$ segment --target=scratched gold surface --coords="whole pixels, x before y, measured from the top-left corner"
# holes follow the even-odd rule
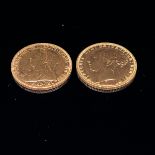
[[[56,45],[48,43],[38,43],[30,45],[29,45],[19,51],[14,57],[11,64],[11,68],[12,74],[15,80],[19,85],[27,90],[38,93],[43,93],[52,91],[57,89],[63,85],[67,80],[71,74],[72,66],[71,58],[70,57],[66,51],[60,47]]]
[[[98,43],[90,46],[83,50],[79,55],[77,59],[76,65],[77,71],[78,76],[83,83],[90,88],[97,91],[104,92],[112,92],[120,90],[124,88],[130,84],[133,80],[136,74],[137,68],[137,63],[135,58],[130,51],[125,48],[124,47],[117,44],[112,43],[108,43],[104,42],[106,43]]]

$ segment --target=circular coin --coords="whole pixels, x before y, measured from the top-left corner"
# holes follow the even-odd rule
[[[135,57],[125,48],[117,44],[104,42],[102,43],[97,43],[90,46],[84,49],[79,55],[77,59],[76,65],[77,73],[79,78],[85,85],[94,90],[101,92],[114,92],[122,89],[129,85],[133,80],[136,74],[137,68],[137,63]]]
[[[66,82],[69,77],[71,73],[72,67],[72,63],[71,59],[69,55],[65,50],[58,46],[53,44],[47,43],[38,43],[30,45],[29,45],[20,50],[14,57],[11,64],[11,70],[13,77],[17,83],[18,84],[23,88],[29,91],[36,93],[45,93],[53,91],[61,87]]]

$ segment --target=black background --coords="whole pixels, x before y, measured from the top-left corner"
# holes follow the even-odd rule
[[[125,18],[122,16],[118,18],[111,16],[108,18],[102,17],[98,19],[94,17],[89,18],[89,22],[77,21],[75,16],[73,15],[75,22],[72,22],[72,17],[67,23],[65,19],[55,22],[54,16],[42,17],[39,18],[40,13],[37,18],[31,17],[32,22],[27,22],[31,19],[25,17],[16,19],[9,18],[9,21],[2,30],[4,34],[2,49],[7,57],[6,69],[8,74],[6,78],[7,96],[4,101],[4,105],[7,102],[6,110],[3,116],[6,137],[5,138],[6,144],[10,144],[6,152],[18,153],[48,154],[111,154],[146,154],[154,154],[153,145],[153,138],[152,138],[154,119],[153,115],[154,111],[153,107],[154,101],[153,97],[154,93],[154,81],[153,77],[154,67],[154,50],[155,32],[153,28],[152,21],[147,18],[141,20],[138,18],[131,20],[132,15]],[[34,94],[26,91],[17,86],[12,77],[10,70],[11,61],[16,52],[25,46],[36,42],[45,42],[57,44],[65,49],[71,56],[73,64],[73,70],[70,78],[67,84],[60,89],[54,92],[46,94]],[[109,94],[99,93],[91,90],[83,85],[77,78],[75,66],[76,59],[79,53],[86,47],[94,43],[107,41],[119,44],[129,49],[137,59],[138,68],[136,77],[133,83],[125,89],[119,92]]]

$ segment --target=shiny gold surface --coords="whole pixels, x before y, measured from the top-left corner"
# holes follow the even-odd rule
[[[19,51],[14,57],[11,64],[11,71],[14,78],[17,83],[23,88],[29,91],[37,93],[43,93],[53,91],[59,88],[66,82],[70,75],[71,74],[72,66],[71,58],[70,57],[66,51],[60,47],[56,45],[48,43],[38,43],[27,46]]]
[[[136,74],[137,68],[137,63],[133,55],[125,48],[117,44],[104,42],[102,43],[93,44],[82,51],[79,55],[77,59],[76,65],[77,73],[79,78],[85,85],[94,90],[102,92],[112,92],[120,90],[124,88],[131,83],[134,78]]]

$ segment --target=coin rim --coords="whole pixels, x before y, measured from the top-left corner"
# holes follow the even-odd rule
[[[26,90],[37,93],[44,93],[53,91],[58,89],[64,85],[67,81],[71,74],[72,70],[72,61],[70,55],[61,47],[57,45],[50,43],[33,43],[35,44],[31,44],[24,47],[17,52],[14,56],[11,63],[11,72],[14,79],[21,87],[25,88],[25,90]],[[41,88],[34,86],[32,87],[24,82],[18,78],[15,72],[15,69],[14,65],[17,58],[20,54],[24,53],[24,50],[28,49],[26,48],[31,48],[37,45],[45,45],[50,46],[54,48],[57,48],[62,51],[61,52],[65,53],[65,54],[67,57],[69,62],[68,71],[65,76],[66,77],[62,79],[56,83],[49,86],[39,87]]]
[[[126,48],[120,45],[115,43],[105,42],[99,42],[101,43],[96,43],[91,45],[87,47],[83,50],[80,53],[77,58],[76,63],[76,69],[78,76],[83,83],[88,87],[94,90],[101,92],[112,92],[121,90],[127,86],[132,82],[135,77],[137,69],[137,62],[133,54]],[[125,51],[126,53],[130,55],[133,60],[134,65],[134,69],[133,73],[124,81],[120,83],[122,84],[112,85],[102,85],[96,84],[90,80],[87,79],[82,73],[79,67],[80,60],[83,55],[84,54],[91,48],[93,47],[100,46],[102,45],[110,45],[119,47]]]

